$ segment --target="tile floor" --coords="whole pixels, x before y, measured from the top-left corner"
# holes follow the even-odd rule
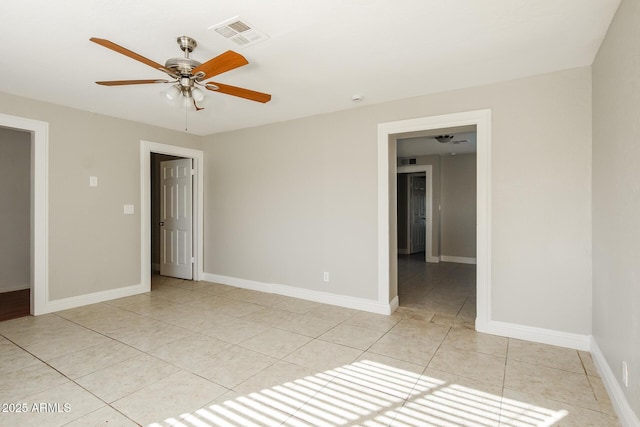
[[[424,252],[410,255],[400,255],[398,259],[398,290],[400,306],[420,310],[471,321],[476,317],[476,265],[443,262],[439,263],[424,263]]]
[[[371,427],[466,426],[532,426],[542,425],[619,426],[589,353],[476,333],[460,309],[456,314],[401,307],[390,317],[215,284],[154,277],[153,292],[37,317],[25,317],[0,323],[0,426],[136,426],[367,426]]]

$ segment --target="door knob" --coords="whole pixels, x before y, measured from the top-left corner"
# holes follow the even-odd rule
[[[162,220],[159,224],[160,226],[164,226],[164,222]]]

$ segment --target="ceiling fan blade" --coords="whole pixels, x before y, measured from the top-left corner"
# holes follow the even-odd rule
[[[197,75],[199,72],[203,72],[205,76],[198,80],[204,80],[214,76],[239,67],[248,64],[248,62],[244,56],[232,51],[228,51],[204,63],[192,70],[193,75]]]
[[[147,65],[153,68],[165,72],[173,77],[177,77],[171,70],[158,63],[140,55],[117,44],[105,39],[97,38],[93,37],[89,40],[100,45],[138,61]]]
[[[143,84],[165,83],[169,83],[169,80],[155,79],[150,80],[129,80],[107,81],[100,81],[96,82],[97,84],[107,86],[132,85]]]
[[[265,103],[271,101],[271,95],[243,88],[217,83],[208,83],[204,86],[209,90],[243,98],[254,101]]]

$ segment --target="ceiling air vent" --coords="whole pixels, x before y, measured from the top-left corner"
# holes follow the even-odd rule
[[[210,27],[209,26],[210,31],[212,29],[217,33],[242,48],[250,46],[270,38],[267,35],[259,31],[254,28],[244,20],[239,17],[235,17]]]
[[[416,158],[404,158],[406,159],[401,159],[401,165],[414,165],[418,162],[416,162]]]

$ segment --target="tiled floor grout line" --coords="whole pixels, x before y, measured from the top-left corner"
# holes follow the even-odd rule
[[[416,388],[422,377],[426,376],[426,372],[431,362],[441,347],[444,342],[451,331],[452,327],[449,327],[445,335],[440,342],[427,363],[426,364],[421,373],[416,379],[416,381],[413,385],[411,390],[403,401],[400,407],[404,407],[411,399],[413,395],[413,391],[417,389]],[[398,413],[396,413],[392,421],[392,425],[396,420]],[[433,391],[431,388],[428,393],[432,393]]]
[[[184,371],[224,388],[229,392],[235,390],[232,388],[230,389],[223,385],[217,383],[196,373],[189,369],[186,369],[169,361],[160,358],[148,352],[135,347],[103,333],[60,316],[57,317],[68,321],[110,339],[120,343],[150,357],[155,358],[163,362],[171,365],[177,368],[181,371]],[[130,418],[115,407],[110,403],[105,401],[78,383],[47,363],[43,360],[39,359],[48,366],[56,371],[101,401],[133,422],[139,425],[141,425]],[[130,391],[127,395],[118,398],[114,402],[125,398],[135,393],[141,389]],[[163,380],[162,378],[145,385],[143,388],[153,385]],[[211,407],[216,398],[205,404],[205,407]],[[136,355],[115,363],[116,364],[137,357]],[[265,368],[272,366],[279,361],[284,360],[273,358],[277,360]],[[148,317],[143,314],[131,311],[130,312],[144,317]],[[240,345],[227,342],[229,344],[233,347],[240,347]],[[190,332],[206,336],[206,335],[187,329]],[[246,380],[246,381],[254,377],[260,373],[258,372]],[[112,365],[111,366],[100,368],[103,369],[109,369]],[[122,308],[116,306],[110,305],[115,308]],[[160,321],[160,320],[153,318],[151,319]],[[170,342],[164,345],[172,344]],[[168,324],[168,322],[162,322]],[[89,373],[85,375],[91,375]]]
[[[287,422],[290,419],[295,417],[299,412],[302,407],[316,396],[322,391],[318,389],[313,395],[308,397],[305,401],[301,403],[300,407],[283,422],[283,424]],[[285,358],[296,351],[305,345],[301,345],[285,355],[280,358],[276,358],[275,357],[276,361],[270,365],[264,368],[265,370],[269,367],[274,365],[280,361],[288,363],[292,362],[285,361]],[[253,337],[249,337],[244,340],[237,343],[238,344],[228,343],[234,346],[245,348],[241,346],[242,343],[251,339]],[[234,301],[247,302],[243,299],[238,299],[225,297],[220,295],[216,295],[216,297],[220,297]],[[337,324],[323,333],[326,333],[334,329],[348,320],[348,318]],[[257,373],[246,379],[244,382],[248,381],[260,374],[258,371]],[[315,340],[319,340],[324,341],[318,337],[309,337],[311,342]],[[276,326],[270,325],[270,329],[274,329],[287,330],[279,328]],[[276,309],[272,306],[261,306],[262,307]],[[201,377],[206,380],[216,383],[206,378]],[[267,354],[261,353],[269,357],[273,357]],[[292,363],[293,364],[297,366],[303,367],[303,366]],[[181,289],[180,287],[176,286],[175,289]],[[234,391],[234,388],[227,390]],[[329,340],[324,342],[330,342]],[[172,285],[166,285],[169,286],[174,286]],[[239,318],[244,317],[243,315]],[[294,314],[299,314],[298,312]],[[206,334],[203,335],[207,336]],[[176,367],[180,368],[179,366]]]
[[[349,347],[361,351],[361,355],[353,360],[352,363],[358,360],[358,358],[368,351],[378,342],[385,336],[390,333],[393,328],[402,322],[402,319],[390,328],[375,341],[371,344],[365,349],[358,348],[354,347]],[[408,395],[399,406],[402,407],[406,402],[411,395],[411,393],[416,387],[420,381],[420,377],[418,377],[411,390]],[[452,328],[449,328],[445,336],[440,343],[432,356],[431,356],[430,360],[433,358],[444,341]],[[337,324],[324,333],[327,333],[341,325],[348,324],[346,323],[352,316],[348,318]],[[312,338],[312,340],[318,340],[331,343],[331,341],[326,341],[321,339],[322,333],[320,336]],[[318,395],[323,390],[318,390],[309,400]],[[336,376],[332,380],[323,387],[323,389],[327,387],[331,381],[336,380]],[[423,372],[426,370],[430,361],[425,365]],[[294,417],[299,411],[298,411],[288,418]],[[295,350],[289,353],[290,354],[296,351]],[[396,359],[400,361],[402,359]]]
[[[0,335],[4,338],[39,361],[65,378],[91,395],[102,402],[106,406],[108,406],[115,410],[128,419],[137,424],[139,424],[131,419],[108,402],[107,402],[77,382],[75,379],[71,378],[35,354],[31,352],[26,348],[18,344],[5,335],[1,334]],[[38,394],[54,388],[59,386],[57,385],[39,391]],[[96,333],[100,333],[82,325],[77,325]],[[81,416],[63,425],[70,424],[85,415],[81,415]],[[59,316],[54,313],[51,313],[64,320],[69,320]],[[96,411],[105,407],[97,408]],[[109,339],[106,335],[101,334]],[[25,396],[26,400],[29,396]]]
[[[507,343],[505,355],[504,369],[503,374],[503,378],[501,388],[500,404],[499,413],[499,425],[502,425],[503,414],[504,402],[505,396],[504,398],[505,384],[506,386],[507,369],[509,358],[509,351],[511,342],[511,338],[507,338]]]
[[[200,375],[190,370],[184,368],[169,361],[160,358],[148,352],[135,347],[118,339],[96,330],[90,328],[84,325],[74,322],[73,320],[58,316],[60,318],[68,321],[123,345],[143,354],[175,367],[180,371],[184,371],[224,388],[228,391],[234,390],[226,387]],[[39,359],[48,366],[56,371],[101,401],[133,422],[139,425],[140,424],[133,420],[119,410],[110,403],[105,401],[101,398],[90,391],[73,379],[69,377],[44,361],[44,360]],[[113,401],[115,402],[133,394],[142,389],[162,381],[162,378],[145,385],[140,389],[134,390],[125,395]],[[109,366],[100,368],[98,371],[111,368],[113,366],[139,356],[140,355],[135,355],[119,361]],[[82,376],[90,375],[97,371],[95,371]],[[134,313],[144,317],[144,315],[139,313]],[[235,347],[237,345],[228,343]],[[166,343],[165,345],[172,344],[170,343]],[[100,344],[96,344],[98,347]]]
[[[433,315],[428,319],[417,319],[412,318],[410,312],[406,316],[401,313],[399,315],[400,319],[393,325],[389,327],[377,338],[364,349],[360,347],[355,347],[335,341],[332,341],[330,337],[323,339],[322,336],[342,326],[353,326],[367,329],[365,326],[347,323],[354,315],[342,320],[325,331],[315,336],[311,336],[304,334],[298,334],[310,338],[306,343],[298,346],[286,354],[281,356],[275,357],[247,347],[243,347],[242,343],[254,338],[252,337],[244,338],[236,343],[213,337],[206,334],[199,330],[195,330],[183,326],[177,325],[162,319],[162,316],[151,311],[144,313],[135,310],[139,310],[144,311],[145,307],[133,307],[129,309],[107,303],[106,305],[112,308],[126,311],[140,317],[152,320],[160,325],[164,324],[173,326],[183,330],[189,335],[197,335],[217,339],[230,345],[230,348],[236,347],[245,349],[262,354],[274,359],[273,362],[235,386],[230,388],[217,383],[214,381],[194,372],[189,368],[185,368],[171,361],[162,358],[151,353],[156,348],[158,348],[176,343],[182,339],[181,337],[172,340],[159,346],[144,350],[138,348],[111,336],[106,333],[100,332],[75,320],[82,321],[81,317],[75,318],[67,318],[55,313],[51,313],[60,319],[107,338],[135,350],[141,354],[157,359],[178,369],[187,372],[211,383],[216,384],[228,391],[224,393],[221,396],[230,391],[238,394],[235,390],[238,385],[243,383],[252,379],[268,368],[279,362],[291,363],[301,367],[306,368],[306,366],[284,360],[289,356],[308,344],[315,342],[331,343],[359,351],[359,356],[353,359],[352,363],[359,361],[362,356],[367,352],[369,352],[402,362],[413,363],[403,358],[386,355],[384,351],[380,353],[371,350],[373,346],[389,334],[393,334],[393,330],[404,322],[408,323],[412,320],[426,324],[437,324],[441,326],[446,326],[446,332],[437,345],[412,386],[407,396],[398,407],[403,407],[412,400],[413,393],[419,391],[420,378],[426,375],[427,370],[440,350],[444,348],[450,348],[445,345],[447,340],[457,328],[465,325],[456,325],[454,316],[451,322],[447,324],[446,315],[442,320],[437,313]],[[522,346],[516,346],[517,342],[507,337],[506,342],[506,349],[504,359],[503,375],[500,389],[501,393],[497,417],[498,415],[499,423],[509,420],[502,415],[507,407],[505,404],[505,389],[507,382],[507,371],[509,360],[515,360],[523,364],[535,366],[541,366],[558,371],[561,371],[573,374],[585,375],[591,391],[595,400],[599,401],[593,380],[587,371],[587,367],[582,355],[576,351],[582,372],[578,373],[570,369],[572,365],[560,364],[563,368],[542,364],[527,361],[527,358],[521,359],[511,359],[519,355],[524,355]],[[17,348],[29,354],[65,378],[93,396],[106,405],[128,419],[136,423],[136,421],[123,413],[65,374],[22,346],[0,333],[0,335]],[[249,301],[249,298],[253,299],[255,297],[251,296],[241,299],[230,298],[219,295],[213,295],[203,292],[199,292],[195,289],[189,289],[171,284],[163,284],[162,287],[166,286],[178,290],[195,294],[200,294],[248,304],[252,304],[260,306],[260,310],[264,309],[285,311],[300,316],[305,316],[310,310],[304,313],[292,312],[280,308],[276,308],[275,305],[264,305]],[[285,423],[289,420],[295,417],[306,404],[316,397],[332,383],[338,380],[338,376],[333,376],[330,381],[317,390],[301,404],[293,414],[286,413],[287,417]],[[574,406],[591,411],[598,412],[609,417],[609,414],[603,410],[593,408],[587,404],[577,403],[570,403]],[[121,396],[114,400],[114,402],[125,398],[164,379],[161,378],[143,386],[139,389],[128,392],[125,396]],[[155,297],[172,304],[189,306],[192,301],[175,301],[162,295]],[[474,350],[456,349],[462,352],[474,352],[482,354],[490,354],[492,353]],[[275,329],[291,332],[269,323],[267,331]],[[472,298],[468,295],[457,313],[460,314],[463,306]],[[213,398],[205,407],[215,404],[218,398]],[[562,404],[568,403],[553,398],[545,398]],[[397,411],[393,419],[389,424],[393,424],[395,419],[398,415]],[[462,375],[464,378],[473,379],[473,376]],[[436,317],[445,324],[434,321]],[[182,296],[178,292],[174,297],[178,298]],[[95,344],[86,348],[92,348],[101,344]],[[371,328],[372,331],[383,332],[380,330]],[[230,316],[239,319],[250,314],[238,317]],[[91,412],[92,413],[105,407],[104,406]],[[205,308],[198,308],[198,310],[209,310]],[[55,386],[41,391],[46,391],[57,386]],[[268,320],[277,320],[277,317]],[[517,352],[512,354],[512,349]],[[519,387],[512,390],[518,391]],[[102,369],[108,369],[111,365]],[[447,371],[450,375],[453,371]],[[311,370],[318,372],[315,368]],[[172,294],[173,290],[167,293]],[[230,323],[235,320],[229,320]],[[119,361],[115,364],[123,362]],[[264,333],[264,331],[257,334]],[[68,422],[74,422],[74,420]]]

